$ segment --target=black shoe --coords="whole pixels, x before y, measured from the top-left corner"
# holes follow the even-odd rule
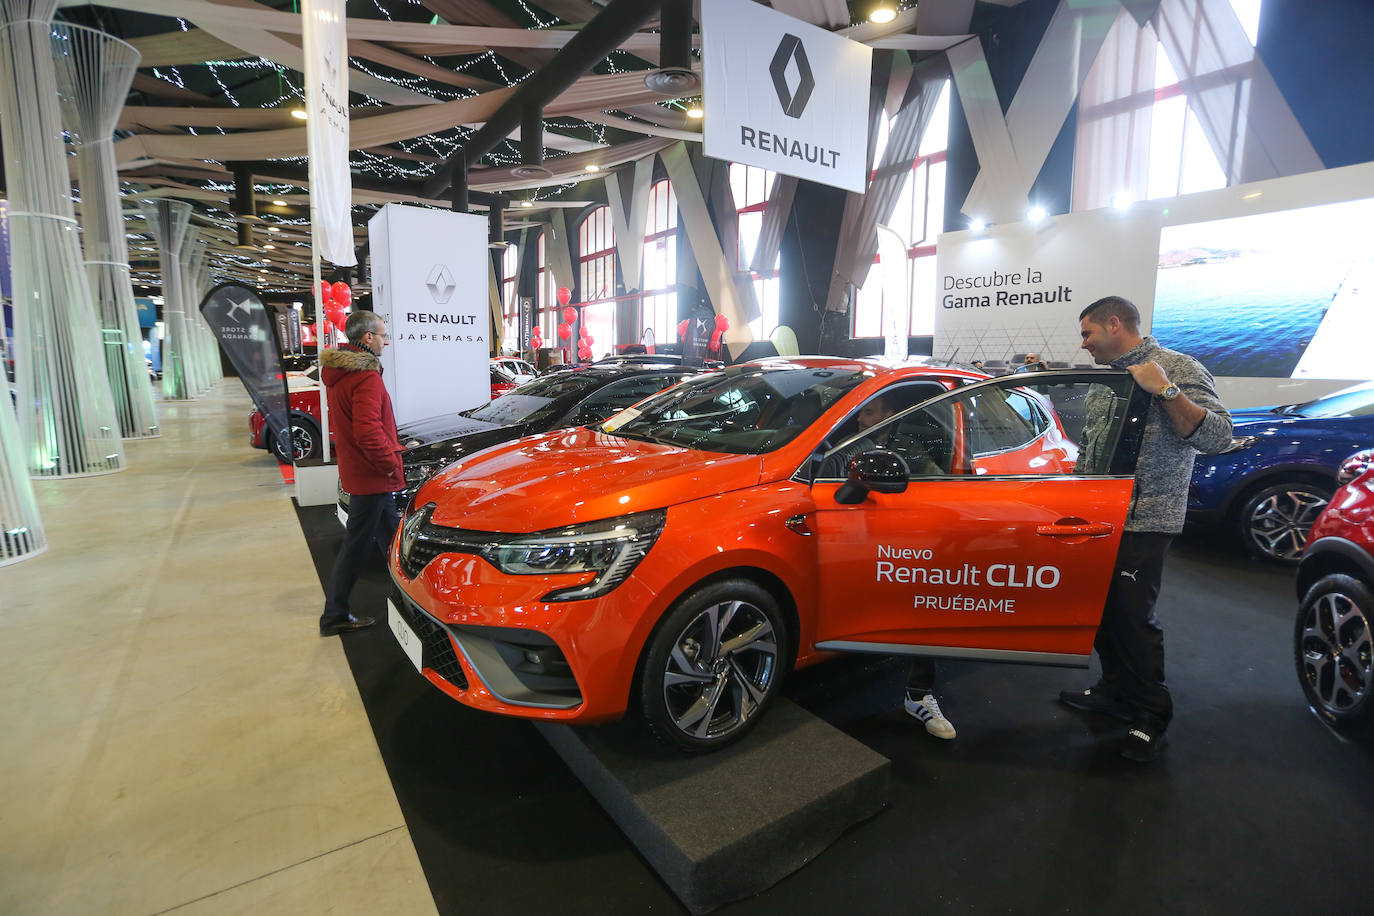
[[[1135,716],[1130,706],[1108,693],[1099,684],[1081,691],[1061,691],[1059,697],[1062,703],[1076,710],[1110,716],[1124,722],[1132,722]]]
[[[1132,761],[1144,763],[1151,762],[1157,759],[1165,746],[1165,725],[1156,718],[1146,715],[1135,720],[1121,742],[1119,749],[1120,755]]]
[[[332,636],[347,631],[372,627],[375,623],[375,618],[366,616],[359,617],[350,614],[344,617],[330,620],[322,621],[319,628],[320,636],[325,637]]]

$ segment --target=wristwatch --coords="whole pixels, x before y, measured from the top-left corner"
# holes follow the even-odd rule
[[[1171,382],[1162,389],[1156,396],[1164,401],[1172,400],[1180,395],[1180,390],[1178,386]]]

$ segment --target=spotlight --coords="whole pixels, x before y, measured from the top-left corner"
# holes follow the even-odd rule
[[[306,111],[301,108],[294,108],[290,113],[293,118],[300,120],[306,120],[308,116]]]
[[[1042,206],[1035,206],[1027,211],[1026,217],[1029,223],[1038,223],[1044,220],[1047,216],[1047,212]]]
[[[521,200],[518,205],[523,208],[533,208],[533,202],[529,200]]]
[[[266,249],[275,249],[275,245],[271,243],[266,243],[262,246]]]
[[[869,21],[875,24],[885,24],[893,21],[896,17],[896,11],[889,7],[880,5],[872,10],[869,16]]]
[[[980,219],[972,219],[969,224],[969,229],[974,232],[983,232],[986,228],[986,223]]]
[[[273,199],[272,204],[278,206],[287,206],[287,201],[280,199]]]
[[[1112,206],[1118,210],[1124,210],[1128,209],[1133,201],[1131,195],[1125,192],[1121,192],[1113,196],[1112,201]]]
[[[697,120],[704,118],[704,112],[699,104],[692,104],[686,111],[687,116],[692,119]]]
[[[267,227],[269,232],[279,232],[282,230],[278,227],[274,226]]]
[[[585,171],[591,173],[595,173],[600,171],[600,166],[594,163],[585,166]]]

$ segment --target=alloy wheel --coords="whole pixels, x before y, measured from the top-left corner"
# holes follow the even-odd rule
[[[679,732],[700,740],[720,739],[743,727],[759,710],[779,670],[779,646],[773,626],[764,610],[746,601],[730,600],[709,606],[691,620],[675,638],[663,676],[663,696],[668,714]]]
[[[291,428],[293,455],[296,461],[302,460],[309,457],[313,453],[315,446],[315,440],[313,431],[303,426],[293,424]]]
[[[1350,711],[1360,704],[1374,687],[1374,641],[1365,612],[1352,597],[1339,591],[1331,591],[1314,601],[1303,619],[1299,646],[1301,669],[1310,696],[1329,712],[1339,715]]]
[[[1272,559],[1288,562],[1293,562],[1300,558],[1305,547],[1309,530],[1329,501],[1326,495],[1297,486],[1280,489],[1271,493],[1254,505],[1247,517],[1248,535],[1259,550]]]

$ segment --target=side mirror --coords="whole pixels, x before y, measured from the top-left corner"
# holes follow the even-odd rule
[[[857,504],[863,502],[869,492],[887,493],[892,494],[904,492],[907,487],[910,475],[909,467],[903,458],[890,450],[879,448],[861,453],[850,461],[848,479],[835,493],[836,502],[843,504]]]

